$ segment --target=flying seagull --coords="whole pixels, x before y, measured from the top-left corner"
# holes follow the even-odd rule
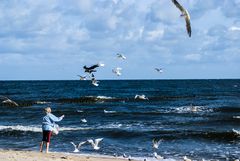
[[[99,86],[99,81],[98,81],[93,77],[91,81],[92,81],[92,85],[97,86]]]
[[[117,53],[117,57],[121,59],[125,60],[126,58],[123,54]]]
[[[144,95],[135,95],[135,97],[133,98],[137,99],[148,100],[148,98]]]
[[[112,69],[112,72],[116,74],[118,76],[122,75],[121,74],[121,72],[122,68],[118,67],[114,69]]]
[[[4,96],[0,96],[1,97],[5,99],[1,102],[4,104],[11,104],[15,106],[19,106],[16,102]]]
[[[86,76],[77,75],[80,79],[81,80],[86,80]]]
[[[91,139],[87,140],[92,146],[94,150],[98,150],[101,148],[97,145],[100,143],[101,140],[102,142],[103,138],[97,138],[99,139],[95,139],[94,141]]]
[[[191,27],[190,20],[190,16],[187,10],[182,7],[177,1],[178,0],[172,0],[172,1],[175,5],[181,12],[181,17],[184,17],[186,22],[186,27],[189,37],[191,37]]]
[[[164,72],[163,71],[163,69],[161,68],[155,68],[156,71],[160,73]]]
[[[77,146],[74,142],[69,142],[74,146],[75,150],[72,152],[79,152],[80,147],[87,142],[85,140],[84,142],[80,142]]]
[[[86,123],[87,123],[87,121],[84,117],[82,120],[81,118],[81,122]]]
[[[152,143],[153,141],[153,148],[158,149],[159,146],[162,141],[163,140],[159,139],[161,140],[153,139]]]
[[[83,67],[86,73],[89,73],[96,72],[96,69],[94,69],[101,66],[102,67],[106,65],[102,63],[98,63],[98,64],[93,65],[89,67],[85,66],[87,65],[83,66]]]

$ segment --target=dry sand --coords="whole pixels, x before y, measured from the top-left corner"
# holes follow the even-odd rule
[[[51,153],[45,154],[47,153],[42,153],[34,151],[24,151],[6,150],[0,150],[0,161],[125,161],[128,159],[113,158],[115,157],[109,158],[111,157],[105,157],[91,156],[77,155],[69,153]]]

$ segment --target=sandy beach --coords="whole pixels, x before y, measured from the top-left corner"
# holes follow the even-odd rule
[[[6,150],[0,150],[0,160],[3,161],[48,161],[52,160],[57,161],[125,161],[128,159],[123,159],[111,157],[107,157],[101,156],[103,157],[93,156],[89,155],[89,156],[82,155],[78,155],[67,153],[62,153],[52,152],[47,154],[34,151],[24,151]]]

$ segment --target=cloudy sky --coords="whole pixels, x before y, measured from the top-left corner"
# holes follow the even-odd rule
[[[66,0],[0,0],[0,80],[71,80],[78,79],[77,75],[84,75],[82,65],[90,65],[100,62],[104,62],[106,66],[99,69],[95,76],[100,79],[203,79],[240,78],[240,0],[178,0],[189,12],[191,17],[192,31],[192,37],[188,38],[185,28],[185,20],[179,16],[180,12],[170,0]],[[118,77],[112,73],[112,69],[116,67],[122,67],[122,76]],[[128,58],[124,61],[120,60],[116,58],[116,53],[122,53]],[[160,74],[153,69],[156,67],[163,68],[164,72]]]

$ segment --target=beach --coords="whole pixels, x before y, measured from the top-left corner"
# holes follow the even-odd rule
[[[3,161],[40,161],[38,160],[45,161],[53,160],[56,161],[126,161],[126,159],[115,158],[111,157],[98,156],[84,155],[78,155],[70,153],[63,153],[55,152],[51,152],[47,154],[46,153],[42,153],[35,151],[24,151],[6,150],[0,150],[0,160]]]

